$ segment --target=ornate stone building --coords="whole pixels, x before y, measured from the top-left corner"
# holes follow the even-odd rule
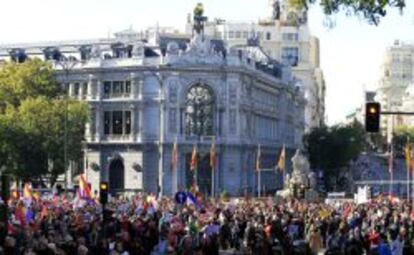
[[[287,159],[301,144],[304,127],[304,96],[301,88],[296,86],[289,68],[272,59],[253,43],[238,47],[226,48],[222,40],[211,40],[198,29],[190,41],[184,38],[163,36],[157,33],[151,41],[141,41],[122,32],[112,39],[43,43],[28,45],[0,45],[0,59],[8,61],[21,57],[25,59],[37,57],[49,61],[57,71],[57,79],[67,88],[70,97],[88,102],[90,109],[90,120],[86,128],[85,171],[93,191],[97,190],[100,179],[109,181],[110,190],[114,192],[127,189],[139,189],[156,192],[159,187],[164,194],[171,194],[190,185],[192,173],[190,169],[191,152],[196,145],[198,153],[197,182],[200,191],[210,194],[212,177],[209,156],[211,143],[215,139],[217,155],[217,168],[214,172],[216,192],[225,191],[235,194],[257,190],[257,174],[254,170],[257,147],[261,143],[261,166],[271,171],[262,171],[263,188],[269,190],[281,186],[281,175],[273,170],[283,144],[287,145]],[[175,140],[178,148],[178,161],[176,170],[171,168],[172,151]]]
[[[263,19],[256,22],[240,22],[228,21],[221,19],[212,20],[206,23],[206,34],[222,40],[226,42],[228,46],[243,45],[248,37],[257,36],[259,45],[267,55],[290,67],[297,83],[300,83],[305,95],[306,100],[305,113],[305,126],[307,130],[313,127],[318,127],[325,124],[325,98],[326,86],[323,72],[320,66],[320,48],[319,39],[311,34],[308,23],[307,10],[300,10],[290,5],[288,0],[269,0],[269,3],[271,12],[268,18]],[[186,33],[191,34],[193,22],[190,15],[187,21]]]

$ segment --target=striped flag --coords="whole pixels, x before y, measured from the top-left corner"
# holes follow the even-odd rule
[[[277,166],[279,170],[283,172],[285,169],[286,154],[285,150],[285,146],[283,143],[283,147],[280,155],[279,158]]]
[[[79,193],[82,199],[83,198],[91,199],[92,197],[91,191],[89,185],[86,180],[85,174],[81,174],[80,176],[79,185]]]
[[[210,166],[213,172],[215,170],[216,166],[216,154],[215,141],[214,139],[211,145],[210,152]]]
[[[175,140],[173,147],[171,163],[171,171],[176,170],[178,161],[178,154],[177,141]]]
[[[190,169],[190,170],[195,171],[197,167],[197,154],[196,147],[194,144],[191,158]]]
[[[30,183],[26,183],[24,184],[23,193],[23,198],[30,200],[32,199],[32,187]]]
[[[258,147],[256,161],[256,171],[260,171],[261,165],[260,166],[261,154],[261,146],[259,143]]]

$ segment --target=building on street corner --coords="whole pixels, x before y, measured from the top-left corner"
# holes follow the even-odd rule
[[[282,186],[282,173],[274,171],[281,148],[285,145],[288,159],[300,147],[305,125],[305,93],[292,74],[291,68],[274,59],[259,46],[255,37],[251,36],[241,45],[227,47],[224,41],[210,36],[204,32],[203,20],[193,25],[193,36],[189,38],[175,33],[153,33],[148,40],[142,40],[131,30],[120,31],[114,38],[105,39],[6,45],[0,45],[0,59],[10,61],[17,56],[37,57],[49,61],[57,71],[57,78],[67,89],[70,98],[86,101],[90,107],[90,119],[86,128],[85,170],[88,182],[92,184],[92,191],[98,190],[99,181],[108,181],[111,192],[140,189],[154,193],[160,189],[163,194],[170,195],[181,189],[189,188],[195,180],[200,191],[206,194],[211,194],[213,177],[215,192],[227,191],[234,196],[257,190],[257,175],[255,171],[257,147],[261,144],[262,191],[273,190]],[[216,169],[212,172],[210,164],[210,148],[214,140],[217,157]],[[196,175],[192,172],[190,164],[194,147],[197,153]],[[172,167],[173,148],[176,141],[177,165]]]

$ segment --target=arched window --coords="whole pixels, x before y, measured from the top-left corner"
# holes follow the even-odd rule
[[[214,96],[210,88],[203,84],[198,84],[191,87],[188,92],[186,96],[186,135],[209,136],[213,135],[214,129]]]

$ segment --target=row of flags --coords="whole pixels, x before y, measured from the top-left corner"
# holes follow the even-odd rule
[[[175,140],[173,147],[171,163],[171,170],[175,170],[177,169],[178,159],[178,148],[177,143]],[[216,152],[215,141],[213,141],[210,150],[210,166],[213,171],[216,169],[217,160],[216,157]],[[193,147],[190,164],[190,170],[195,171],[197,167],[198,163],[197,154],[197,150],[196,146],[193,146]]]
[[[217,157],[215,141],[213,139],[210,149],[210,166],[213,172],[216,170],[217,161]],[[281,152],[277,161],[276,168],[281,171],[285,171],[286,157],[285,145],[283,145]],[[173,145],[172,157],[171,162],[171,169],[172,171],[177,169],[178,159],[178,148],[176,140]],[[198,162],[197,155],[197,149],[194,144],[191,156],[190,166],[190,170],[195,171],[197,167]],[[261,145],[259,144],[257,149],[256,166],[256,171],[261,171]]]
[[[278,159],[277,160],[276,169],[277,169],[282,172],[286,171],[285,170],[286,162],[286,156],[285,145],[283,145],[281,152]],[[259,143],[258,147],[256,161],[256,170],[257,172],[261,171],[261,146]]]
[[[414,170],[414,150],[412,146],[408,140],[407,142],[404,149],[404,151],[407,171],[410,172]],[[393,171],[394,159],[394,149],[392,145],[389,152],[388,163],[388,169],[389,173],[392,173]]]

